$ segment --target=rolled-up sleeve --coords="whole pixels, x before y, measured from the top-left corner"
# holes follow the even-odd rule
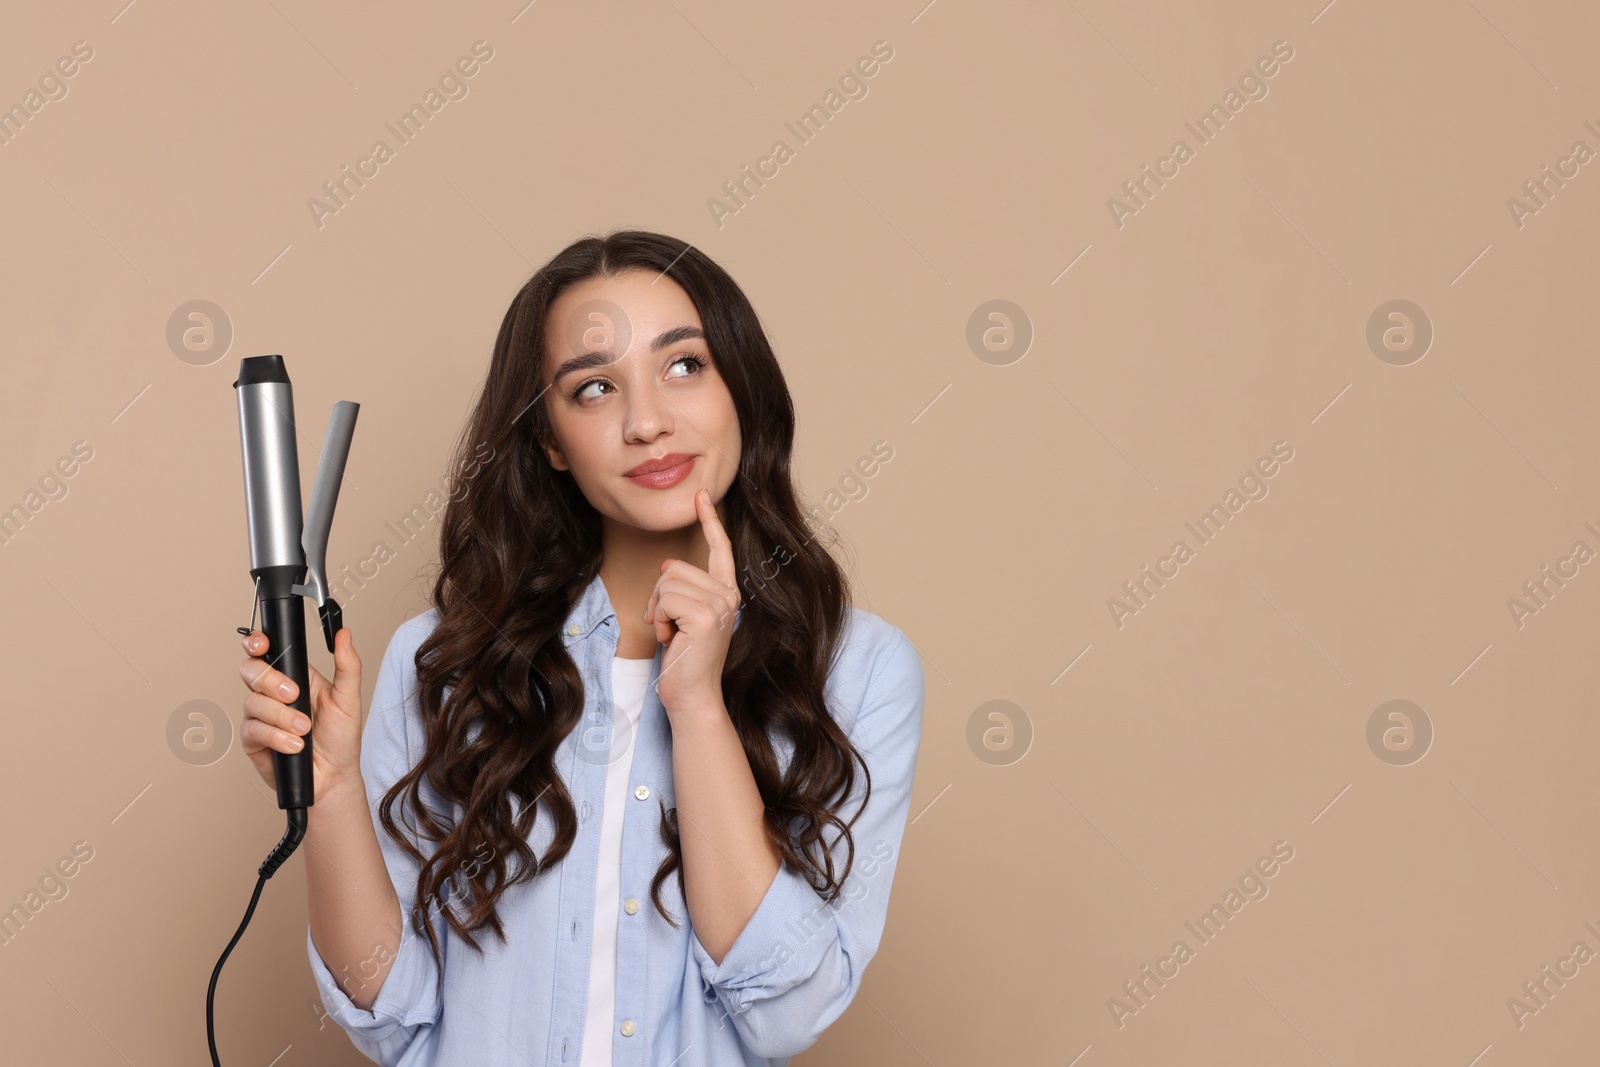
[[[327,1012],[348,1034],[353,1044],[371,1060],[388,1067],[400,1064],[422,1030],[436,1024],[440,1013],[439,973],[426,938],[417,931],[411,918],[419,866],[382,827],[377,809],[385,792],[411,767],[418,752],[413,752],[416,710],[414,652],[428,629],[420,625],[426,617],[420,616],[402,625],[391,640],[376,680],[371,707],[363,732],[360,764],[373,821],[389,873],[399,898],[403,920],[399,946],[370,1011],[361,1009],[343,991],[317,949],[308,926],[307,947],[313,975]],[[444,948],[444,925],[435,907],[429,916]],[[411,820],[398,803],[393,811],[398,826],[408,830]]]
[[[864,811],[851,828],[855,849],[854,863],[837,899],[827,903],[801,872],[783,864],[752,915],[719,966],[694,933],[690,944],[707,988],[707,1001],[715,999],[746,1047],[759,1056],[775,1059],[794,1055],[811,1046],[851,1003],[883,935],[892,880],[909,811],[921,732],[924,685],[920,657],[908,639],[881,620],[873,620],[890,633],[872,657],[859,708],[848,734],[871,770],[871,792]],[[859,807],[865,784],[858,769],[857,782],[838,815],[846,824]],[[830,848],[835,872],[841,871],[849,850],[836,839]]]

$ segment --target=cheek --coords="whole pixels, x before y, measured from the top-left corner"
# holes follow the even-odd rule
[[[732,461],[736,461],[740,452],[741,437],[738,418],[732,399],[725,386],[720,385],[717,389],[705,391],[696,406],[699,410],[692,418],[695,427]]]
[[[576,418],[556,416],[551,419],[553,438],[574,477],[582,483],[597,469],[606,466],[609,457],[604,447],[607,428],[603,417]]]
[[[692,397],[686,397],[678,402],[677,434],[685,444],[702,453],[704,469],[698,476],[699,484],[711,491],[714,499],[720,499],[737,477],[742,451],[742,443],[739,422],[731,397],[724,386],[696,391]]]

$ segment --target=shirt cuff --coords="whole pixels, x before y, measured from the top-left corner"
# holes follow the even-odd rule
[[[732,1014],[743,1014],[753,1001],[783,994],[816,971],[829,949],[838,941],[838,929],[831,909],[804,876],[782,863],[778,873],[720,965],[714,961],[695,932],[691,932],[691,947],[705,983],[719,995]]]
[[[306,943],[314,979],[329,1015],[354,1036],[358,1034],[378,1043],[402,1028],[434,1024],[439,1017],[438,972],[427,942],[407,924],[393,962],[370,1010],[360,1009],[338,984],[316,947],[308,925]]]

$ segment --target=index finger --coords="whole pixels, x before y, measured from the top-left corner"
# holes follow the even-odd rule
[[[240,676],[250,690],[286,703],[298,698],[298,687],[294,680],[284,673],[274,668],[274,664],[283,658],[281,652],[269,659],[265,656],[269,650],[264,647],[260,653],[251,652],[250,657],[240,665]],[[260,636],[262,645],[266,645],[269,639],[259,630],[246,637],[247,644],[251,637]],[[316,671],[312,667],[311,674],[316,675]]]
[[[709,546],[708,573],[716,580],[731,587],[736,587],[737,574],[730,540],[716,513],[708,491],[702,490],[704,502],[697,492],[696,503],[703,530]]]

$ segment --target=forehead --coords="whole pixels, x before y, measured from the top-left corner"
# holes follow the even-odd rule
[[[683,325],[704,327],[697,310],[686,292],[669,276],[634,268],[612,277],[592,277],[571,285],[552,303],[546,325],[547,377],[564,359],[594,351],[610,351],[619,358],[648,352],[651,341],[666,330]]]

